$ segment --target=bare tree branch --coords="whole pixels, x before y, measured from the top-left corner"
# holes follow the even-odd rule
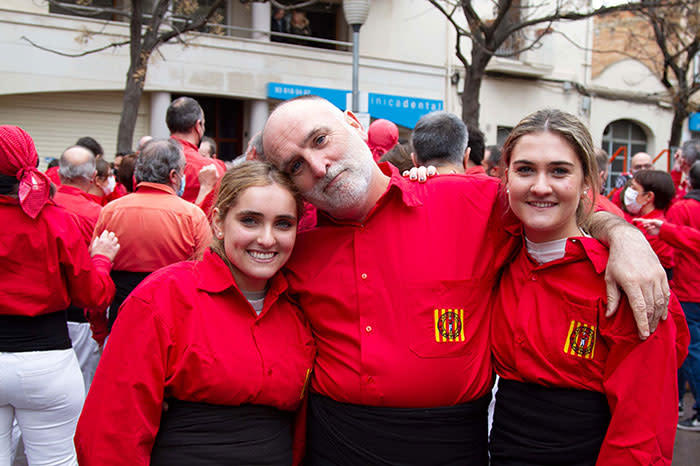
[[[23,35],[19,38],[27,42],[38,49],[42,50],[62,56],[74,58],[80,57],[103,51],[112,48],[117,48],[126,45],[128,45],[130,41],[115,42],[98,48],[89,50],[79,53],[68,53],[57,50],[47,47],[39,45]]]

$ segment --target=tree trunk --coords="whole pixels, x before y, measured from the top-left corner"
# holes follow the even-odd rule
[[[674,114],[671,126],[671,132],[669,142],[669,149],[674,148],[680,146],[682,134],[682,126],[685,120],[689,116],[687,111],[677,108],[674,110]],[[688,108],[684,106],[683,109]]]
[[[689,93],[686,85],[685,80],[679,80],[679,89],[673,99],[673,107],[674,111],[669,142],[669,149],[680,146],[682,135],[682,130],[684,121],[689,115]]]
[[[465,70],[465,78],[463,90],[461,98],[462,106],[462,119],[469,129],[479,129],[480,113],[480,92],[487,65],[492,56],[479,48],[475,47],[471,52],[471,64],[463,63]]]
[[[123,106],[118,130],[117,143],[117,152],[126,152],[133,150],[133,138],[140,100],[143,92],[143,83],[145,76],[141,79],[134,75],[134,66],[130,66],[127,78],[123,99]]]

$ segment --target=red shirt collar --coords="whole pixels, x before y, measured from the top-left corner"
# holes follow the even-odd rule
[[[564,257],[547,263],[535,266],[535,269],[545,269],[552,266],[580,261],[586,259],[592,264],[596,273],[600,274],[604,272],[606,268],[608,260],[608,249],[600,242],[594,238],[586,237],[571,237],[567,239]],[[523,243],[523,248],[527,248]]]
[[[471,175],[475,175],[479,174],[486,175],[486,173],[484,167],[480,165],[472,167],[471,167],[466,170],[464,174]]]
[[[218,254],[209,249],[207,249],[198,265],[199,274],[197,284],[197,288],[209,293],[219,293],[231,288],[236,289],[238,293],[242,295],[236,283],[230,270]],[[287,289],[288,284],[282,273],[276,273],[270,280],[267,295],[276,298]]]
[[[98,205],[101,205],[96,201],[96,197],[84,191],[79,188],[63,184],[58,187],[58,192],[60,192],[69,195],[79,196],[84,198]]]
[[[172,136],[170,137],[180,143],[183,147],[188,147],[198,152],[198,147],[192,143],[186,140],[176,137]]]
[[[145,182],[141,182],[136,185],[136,191],[139,192],[159,191],[174,195],[176,194],[173,188],[164,184],[160,183]]]

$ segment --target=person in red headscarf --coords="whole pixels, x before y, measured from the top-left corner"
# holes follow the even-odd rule
[[[368,136],[367,143],[373,155],[375,162],[377,162],[383,155],[394,147],[398,142],[399,131],[397,125],[388,120],[382,119],[378,119],[371,123],[368,129],[367,138]]]
[[[0,232],[0,381],[0,464],[10,464],[10,432],[15,417],[21,430],[29,464],[77,464],[72,440],[85,395],[82,375],[68,334],[65,310],[70,304],[103,312],[113,297],[115,287],[109,276],[111,262],[120,246],[114,234],[106,231],[95,240],[89,254],[75,216],[52,201],[52,187],[48,176],[36,169],[38,158],[32,138],[20,127],[3,125],[0,129],[0,220],[3,225]]]

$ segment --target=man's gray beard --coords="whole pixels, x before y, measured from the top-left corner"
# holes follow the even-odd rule
[[[337,184],[333,188],[330,195],[322,191],[335,177],[340,172],[347,169],[341,167],[332,173],[328,173],[323,180],[319,180],[312,189],[303,193],[303,197],[309,202],[332,215],[335,210],[347,210],[353,207],[361,205],[369,187],[371,174],[371,166],[350,167],[344,175],[342,175],[344,179],[338,180]],[[358,169],[362,171],[359,174]]]

